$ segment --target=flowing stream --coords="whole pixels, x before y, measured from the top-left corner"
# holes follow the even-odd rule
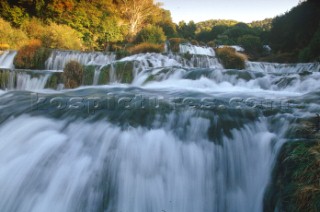
[[[42,74],[11,70],[11,85],[0,91],[0,211],[65,212],[91,211],[122,212],[205,212],[237,211],[241,212],[262,211],[264,192],[270,178],[272,169],[278,150],[290,137],[290,129],[297,119],[312,117],[319,112],[320,77],[319,64],[306,64],[286,65],[255,63],[248,63],[246,70],[224,70],[210,50],[192,49],[205,53],[199,56],[194,55],[194,60],[186,60],[179,55],[141,54],[125,58],[119,61],[109,55],[102,54],[81,56],[70,53],[84,64],[94,66],[92,85],[73,89],[56,90],[46,88],[46,84],[57,74],[49,70]],[[65,62],[60,58],[67,58],[66,52],[55,52],[47,64],[48,69],[60,70]],[[131,64],[132,79],[130,83],[123,83],[117,74],[121,63]],[[99,85],[99,79],[105,77],[103,68],[110,66],[109,82]]]

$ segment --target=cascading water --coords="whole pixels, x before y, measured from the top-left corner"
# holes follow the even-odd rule
[[[310,70],[320,72],[320,63],[308,63],[288,64],[271,63],[263,62],[247,62],[246,65],[247,69],[250,70],[258,71],[262,72],[285,73],[299,73],[306,72]]]
[[[51,70],[63,70],[64,67],[67,62],[72,61],[77,61],[85,65],[106,65],[112,63],[115,59],[115,55],[113,54],[106,54],[99,52],[88,52],[88,53],[72,51],[53,51],[53,52],[46,62],[46,69]]]
[[[1,54],[3,55],[0,55],[0,69],[10,69],[14,68],[14,64],[13,63],[15,55],[16,57],[17,52],[15,51],[6,51]]]
[[[320,109],[319,94],[320,73],[316,64],[304,66],[304,71],[295,73],[289,68],[280,72],[270,71],[261,64],[261,70],[252,66],[246,70],[228,70],[213,66],[201,67],[189,66],[178,60],[176,56],[155,54],[140,54],[102,65],[92,64],[94,75],[92,79],[94,85],[71,90],[56,91],[43,89],[44,85],[38,85],[37,89],[30,89],[22,79],[18,80],[21,90],[1,91],[0,96],[0,186],[0,211],[6,212],[13,211],[67,211],[147,212],[168,211],[180,212],[262,211],[262,203],[265,189],[268,183],[275,158],[280,147],[287,139],[290,126],[296,119],[313,116]],[[120,77],[127,79],[126,70],[133,74],[131,83],[121,83]],[[109,78],[109,83],[98,85],[102,78]],[[45,76],[40,74],[37,79]]]

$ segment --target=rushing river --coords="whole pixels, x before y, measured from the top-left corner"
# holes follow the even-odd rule
[[[290,134],[290,128],[298,119],[312,117],[319,112],[320,79],[319,64],[304,64],[286,65],[259,63],[247,63],[247,70],[224,70],[210,51],[210,57],[194,58],[193,62],[189,64],[175,56],[152,54],[134,56],[122,59],[121,62],[135,61],[132,83],[122,83],[116,79],[104,85],[83,86],[77,89],[45,89],[46,81],[52,76],[50,71],[36,77],[32,76],[27,72],[8,70],[16,82],[7,82],[8,87],[0,92],[0,212],[26,211],[39,212],[49,211],[56,212],[100,211],[115,212],[215,212],[229,211],[248,212],[262,211],[264,191],[269,181],[276,156],[281,145],[289,139],[294,139]],[[57,52],[48,60],[47,69],[60,69],[66,58],[77,58],[85,64],[105,65],[117,62],[112,55],[89,55],[92,59],[73,53]],[[99,72],[95,71],[95,77],[99,77]]]

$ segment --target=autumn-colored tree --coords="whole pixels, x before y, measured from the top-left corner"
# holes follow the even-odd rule
[[[160,12],[159,7],[161,5],[160,3],[156,3],[155,4],[153,0],[115,0],[115,4],[117,5],[118,11],[122,18],[127,22],[126,25],[128,26],[129,32],[129,36],[133,37],[134,36],[140,31],[145,24],[147,24],[148,17],[152,15],[156,15]]]

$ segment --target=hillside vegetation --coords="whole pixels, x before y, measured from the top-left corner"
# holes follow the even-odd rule
[[[145,52],[154,49],[158,52],[163,48],[155,48],[155,45],[163,44],[166,40],[174,41],[171,46],[175,52],[180,42],[189,42],[195,45],[204,45],[215,47],[222,45],[239,45],[243,47],[249,60],[255,60],[275,62],[307,62],[320,61],[320,1],[316,0],[301,1],[298,5],[286,13],[276,17],[250,23],[244,23],[231,20],[212,20],[196,23],[192,21],[187,23],[182,21],[177,24],[173,23],[170,11],[161,8],[161,4],[151,0],[23,0],[16,1],[9,0],[1,0],[0,5],[0,50],[11,49],[18,49],[34,40],[40,40],[43,48],[48,48],[80,50],[116,51],[118,55],[127,55],[131,52]],[[264,46],[271,46],[272,51]]]

